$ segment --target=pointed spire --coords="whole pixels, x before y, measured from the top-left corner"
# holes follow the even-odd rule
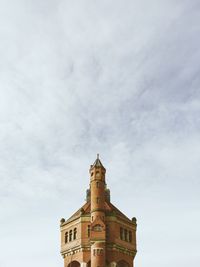
[[[92,166],[91,164],[91,168],[96,167],[103,167],[104,169],[104,167],[99,158],[99,154],[97,154],[97,158],[93,164]]]

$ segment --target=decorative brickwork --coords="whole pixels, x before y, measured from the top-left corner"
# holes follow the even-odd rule
[[[66,221],[63,217],[60,222],[61,236],[61,253],[64,259],[64,267],[123,267],[133,267],[133,261],[136,254],[136,229],[137,225],[135,216],[132,220],[128,218],[110,202],[110,191],[106,186],[105,177],[106,171],[98,156],[96,160],[90,168],[90,187],[87,191],[86,198],[86,203]]]

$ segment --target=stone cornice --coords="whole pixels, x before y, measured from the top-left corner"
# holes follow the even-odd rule
[[[134,257],[136,255],[137,251],[138,250],[125,248],[124,247],[119,245],[120,244],[107,244],[107,250],[116,251],[120,252],[124,254],[133,256]]]
[[[90,247],[91,249],[90,245],[77,245],[79,246],[75,246],[72,248],[67,249],[63,249],[60,251],[61,255],[63,255],[67,256],[72,255],[76,253],[86,251],[90,251]]]

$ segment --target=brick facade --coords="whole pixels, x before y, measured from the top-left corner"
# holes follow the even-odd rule
[[[61,219],[60,223],[61,235],[61,253],[64,259],[64,267],[91,267],[134,267],[133,262],[136,252],[136,218],[129,219],[110,202],[110,192],[107,188],[105,178],[106,171],[98,156],[96,160],[90,168],[90,187],[87,191],[87,202],[74,214],[67,220]]]

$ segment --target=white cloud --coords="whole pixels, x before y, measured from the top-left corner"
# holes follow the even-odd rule
[[[192,263],[196,267],[200,261],[197,249],[200,241],[197,237],[199,217],[199,134],[200,105],[199,100],[199,5],[197,1],[125,1],[42,1],[1,1],[0,2],[0,172],[1,187],[0,192],[1,234],[0,247],[3,252],[0,256],[0,266],[6,267],[13,265],[23,267],[29,262],[30,267],[48,265],[57,266],[63,263],[59,253],[59,217],[68,217],[82,204],[89,181],[88,169],[98,151],[107,169],[107,183],[111,190],[111,198],[128,216],[138,216],[138,254],[136,258],[136,266],[185,266]],[[172,255],[166,260],[166,250]],[[127,206],[128,202],[133,203],[131,207]]]

